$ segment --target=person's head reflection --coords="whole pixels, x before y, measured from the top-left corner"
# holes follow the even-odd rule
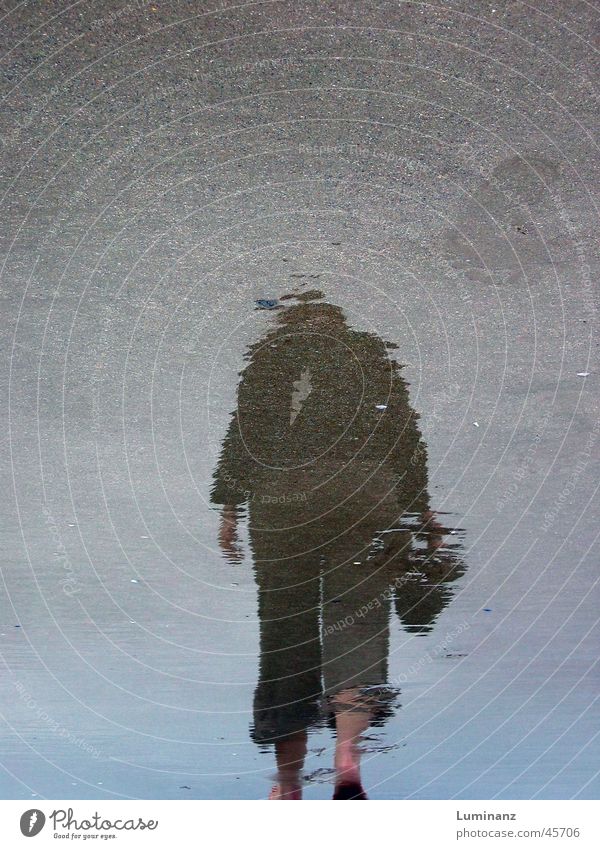
[[[250,349],[238,390],[238,404],[225,437],[212,491],[212,502],[223,505],[219,544],[232,562],[240,558],[236,535],[236,520],[241,504],[248,504],[251,545],[259,591],[260,643],[260,674],[255,696],[253,738],[258,744],[274,743],[279,776],[270,798],[300,799],[308,729],[329,718],[336,730],[334,799],[366,799],[360,779],[358,742],[369,724],[380,723],[391,710],[396,691],[388,683],[389,608],[394,607],[406,630],[425,634],[450,597],[447,584],[461,572],[453,548],[443,544],[444,530],[429,507],[426,450],[399,366],[389,358],[385,343],[375,334],[350,329],[340,308],[321,301],[321,293],[310,292],[277,313],[271,331]]]

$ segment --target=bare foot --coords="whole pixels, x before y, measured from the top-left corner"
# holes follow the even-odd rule
[[[300,785],[294,785],[274,784],[271,790],[268,799],[271,800],[302,800],[302,789]]]

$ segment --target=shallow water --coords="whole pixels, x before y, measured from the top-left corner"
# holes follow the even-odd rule
[[[556,524],[540,535],[538,507],[521,512],[512,496],[503,503],[496,487],[486,498],[482,471],[496,462],[500,428],[483,440],[464,415],[466,391],[444,404],[443,426],[416,418],[406,368],[394,367],[398,350],[388,349],[377,334],[351,328],[342,310],[317,297],[306,315],[294,305],[271,315],[249,310],[249,322],[259,337],[247,351],[238,340],[238,361],[209,372],[185,364],[176,402],[164,397],[166,385],[152,386],[154,413],[139,406],[109,428],[111,403],[123,388],[104,382],[93,434],[82,427],[67,439],[68,467],[54,467],[63,435],[57,427],[40,435],[47,495],[20,515],[30,563],[16,559],[5,571],[12,609],[3,626],[3,655],[12,675],[4,707],[8,794],[65,797],[263,797],[275,780],[274,740],[307,733],[303,770],[304,798],[329,798],[333,792],[336,694],[352,691],[351,706],[369,722],[360,739],[362,780],[371,798],[562,796],[594,776],[594,724],[594,558],[585,552],[585,533],[569,536],[570,562]],[[311,386],[292,424],[294,391],[302,370],[310,370]],[[229,377],[238,386],[236,367],[244,372],[232,405],[224,398]],[[450,430],[455,447],[447,454],[439,432]],[[59,513],[55,496],[64,487],[65,513]],[[540,479],[521,481],[528,494]],[[353,378],[355,366],[367,377],[364,383]],[[465,469],[469,483],[453,482]],[[278,456],[261,456],[273,444]],[[531,461],[541,465],[545,448]]]
[[[263,5],[214,14],[176,27],[185,5],[130,10],[91,29],[117,52],[93,70],[98,47],[90,35],[68,48],[60,26],[61,62],[11,105],[21,121],[1,126],[11,187],[3,208],[5,421],[3,598],[0,619],[3,798],[266,798],[277,779],[277,742],[294,740],[294,781],[306,798],[332,798],[336,760],[351,754],[369,798],[598,798],[598,399],[593,184],[589,129],[593,121],[585,55],[561,4],[546,4],[558,24],[532,9],[496,21],[482,3],[465,29],[465,12],[408,6],[362,12],[353,4],[300,3],[275,18]],[[30,36],[10,73],[21,79],[48,47]],[[97,12],[62,15],[75,33]],[[569,83],[561,63],[572,51],[578,73]],[[57,76],[79,73],[78,80],[50,93]],[[181,53],[161,62],[176,32]],[[11,22],[16,40],[29,23],[17,15]],[[262,55],[280,57],[277,64],[255,64]],[[339,747],[353,728],[356,746]]]

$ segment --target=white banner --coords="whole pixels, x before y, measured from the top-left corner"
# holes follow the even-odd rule
[[[205,843],[228,846],[252,840],[267,846],[306,847],[307,840],[322,844],[330,838],[351,840],[352,847],[371,845],[379,839],[417,847],[427,846],[444,847],[526,846],[571,847],[575,849],[597,849],[600,845],[599,803],[595,801],[516,801],[494,802],[470,801],[375,801],[366,806],[347,806],[343,813],[335,806],[317,801],[296,805],[274,805],[253,801],[56,801],[26,800],[0,802],[0,844],[6,849],[15,847],[78,844],[146,847],[167,846],[197,849]]]

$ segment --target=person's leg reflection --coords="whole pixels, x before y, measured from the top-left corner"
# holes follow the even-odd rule
[[[335,714],[336,732],[335,766],[336,776],[333,800],[363,800],[368,799],[361,784],[359,740],[371,723],[372,713],[359,688],[350,688],[337,694],[332,705]]]
[[[278,781],[273,787],[269,796],[269,800],[302,800],[302,772],[307,749],[307,730],[302,730],[276,741],[275,750],[278,771],[277,775]]]

